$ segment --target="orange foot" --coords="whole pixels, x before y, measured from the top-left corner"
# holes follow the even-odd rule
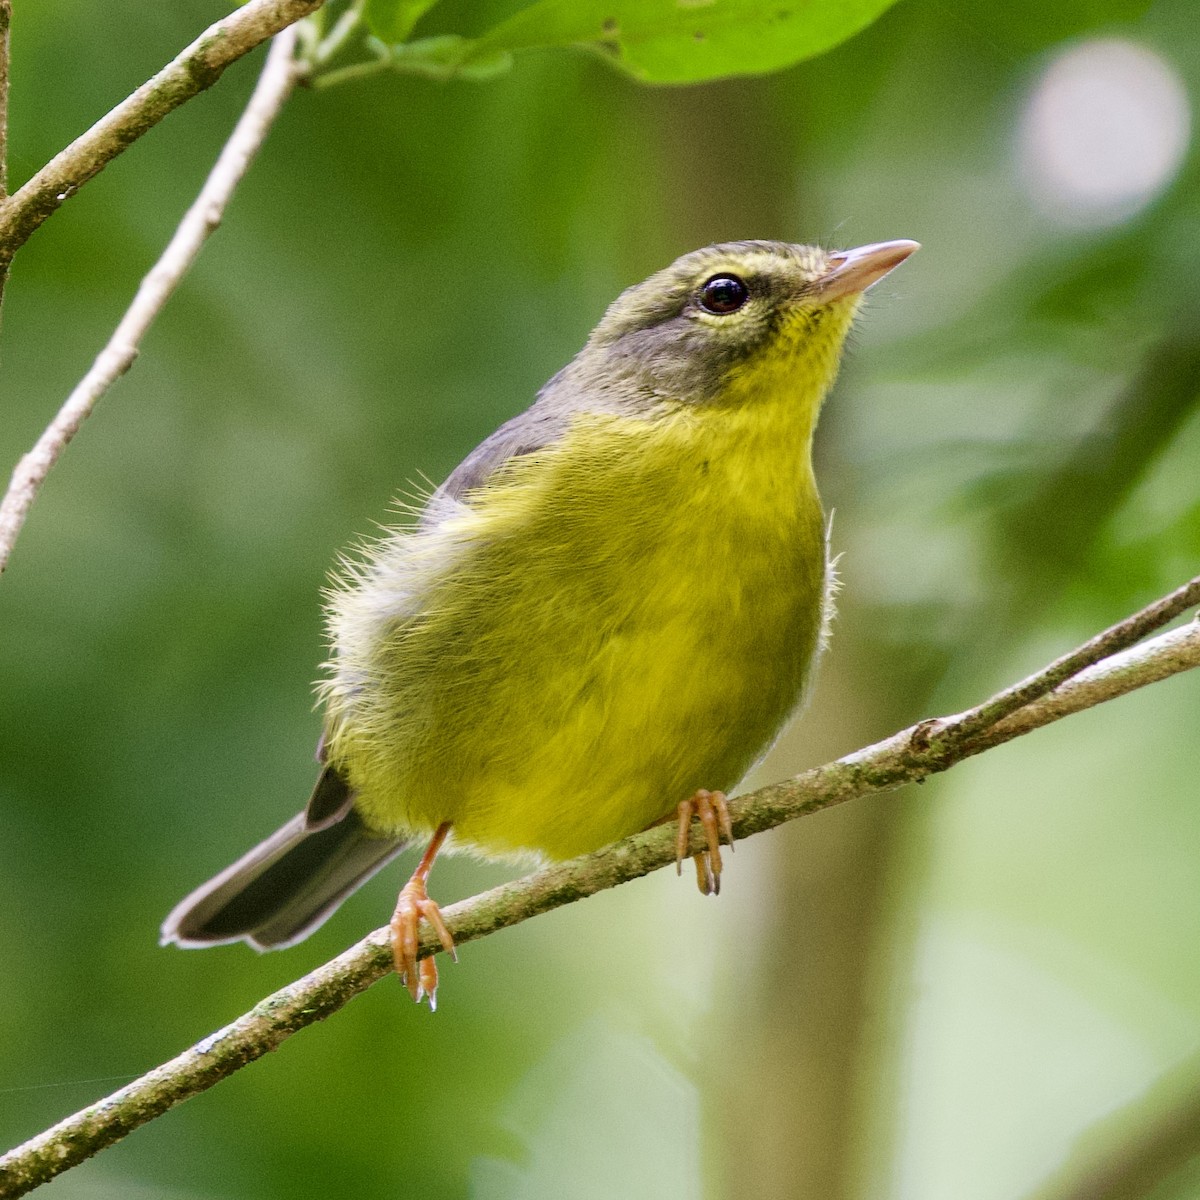
[[[457,961],[455,945],[437,904],[428,897],[424,879],[415,875],[401,890],[391,922],[395,969],[415,1002],[427,996],[431,1011],[436,1009],[436,992],[438,984],[438,973],[434,955],[418,960],[419,926],[422,916],[435,931],[444,949]]]
[[[678,831],[676,849],[677,873],[681,874],[683,861],[690,841],[691,822],[694,816],[699,819],[705,834],[707,849],[693,856],[697,872],[697,883],[702,895],[719,894],[722,865],[720,843],[723,836],[732,853],[734,846],[732,826],[724,792],[700,789],[689,799],[681,802],[678,807]]]

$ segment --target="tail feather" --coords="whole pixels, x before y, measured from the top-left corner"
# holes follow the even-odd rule
[[[197,947],[243,940],[260,950],[289,946],[309,935],[351,893],[406,847],[406,841],[373,836],[352,808],[334,823],[314,828],[301,813],[229,867],[181,901],[163,922],[160,943]]]

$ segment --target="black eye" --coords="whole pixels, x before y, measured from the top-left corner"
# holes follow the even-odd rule
[[[749,297],[749,290],[745,282],[739,277],[729,274],[720,274],[709,279],[701,288],[699,297],[701,306],[707,311],[716,315],[725,315],[735,312],[745,304]]]

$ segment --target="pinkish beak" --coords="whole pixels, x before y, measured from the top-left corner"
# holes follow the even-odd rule
[[[919,242],[904,239],[871,244],[846,251],[832,252],[829,256],[829,269],[824,277],[816,282],[815,291],[822,301],[833,300],[844,296],[863,293],[920,248]]]

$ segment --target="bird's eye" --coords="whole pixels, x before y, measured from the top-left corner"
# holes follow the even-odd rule
[[[711,277],[700,289],[699,298],[700,304],[707,312],[717,315],[725,315],[735,312],[745,304],[749,297],[749,289],[744,281],[737,276],[729,274],[722,274]]]

